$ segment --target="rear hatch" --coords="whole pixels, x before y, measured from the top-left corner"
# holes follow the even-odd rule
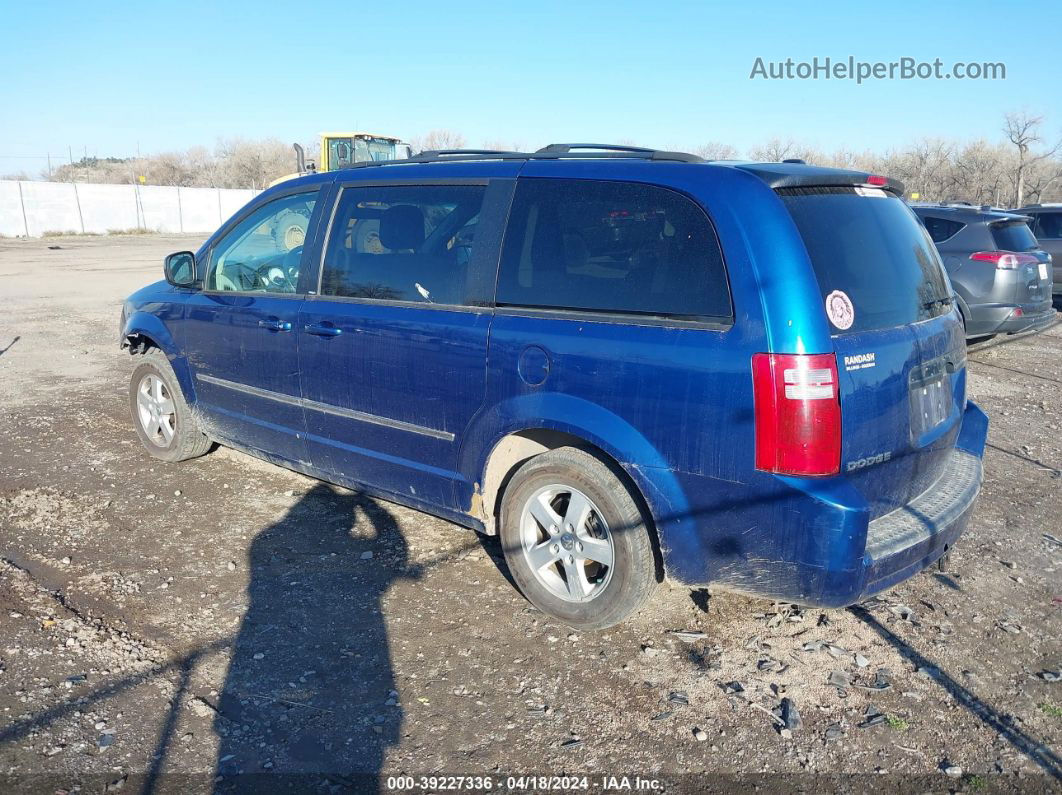
[[[871,504],[872,519],[908,503],[931,485],[943,471],[958,432],[965,403],[965,344],[960,320],[953,307],[949,284],[934,244],[907,205],[892,193],[872,187],[802,187],[777,189],[801,234],[817,277],[837,359],[842,435],[840,469]]]
[[[1019,255],[1014,257],[997,259],[997,268],[1005,268],[1015,272],[1013,302],[1019,304],[1038,304],[1050,302],[1052,293],[1052,273],[1050,256],[1040,248],[1039,244],[1027,223],[1028,217],[1010,215],[988,223],[998,252]]]

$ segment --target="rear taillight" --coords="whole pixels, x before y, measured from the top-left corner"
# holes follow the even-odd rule
[[[841,437],[841,418],[838,391],[838,374],[835,354],[776,354],[758,353],[752,359],[754,396],[755,430],[755,460],[757,469],[780,474],[817,476],[837,474],[839,470]]]
[[[970,260],[989,262],[993,263],[998,270],[1011,270],[1018,269],[1026,265],[1035,265],[1040,261],[1033,255],[1003,251],[979,251],[970,255]]]
[[[888,181],[887,177],[879,175],[869,175],[866,179],[866,183],[867,185],[880,187],[888,185]]]

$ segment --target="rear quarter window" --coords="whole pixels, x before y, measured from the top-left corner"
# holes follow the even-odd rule
[[[920,216],[923,224],[927,230],[934,243],[940,243],[949,239],[959,232],[966,225],[960,222],[939,217],[925,216]]]
[[[948,283],[936,248],[928,233],[907,205],[900,199],[885,191],[839,187],[781,189],[777,191],[796,224],[809,255],[822,297],[822,311],[826,311],[826,302],[843,309],[850,303],[850,312],[828,311],[834,333],[852,333],[910,324],[935,317],[950,311]]]
[[[1062,212],[1049,212],[1047,213],[1039,213],[1037,216],[1035,235],[1039,238],[1048,239],[1058,239],[1062,238]]]
[[[686,196],[666,188],[638,183],[567,179],[522,178],[518,182],[504,241],[497,291],[498,305],[619,314],[631,314],[690,320],[729,320],[733,314],[721,250],[712,225],[702,208]]]
[[[1014,222],[1016,223],[994,224],[991,227],[993,238],[998,249],[1006,251],[1022,252],[1036,249],[1038,245],[1036,238],[1025,222]]]

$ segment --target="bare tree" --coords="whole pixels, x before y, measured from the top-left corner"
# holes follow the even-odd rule
[[[141,169],[145,176],[145,180],[157,185],[188,186],[194,184],[196,173],[195,167],[186,153],[169,152],[158,155],[146,163],[146,167]]]
[[[1055,159],[1039,159],[1034,162],[1029,163],[1024,177],[1026,192],[1025,201],[1032,203],[1045,201],[1048,194],[1052,189],[1057,196],[1059,192],[1058,186],[1062,186],[1062,161]],[[1024,202],[1019,202],[1015,206],[1023,206]]]
[[[909,189],[920,194],[923,199],[945,197],[951,192],[952,182],[951,166],[955,150],[954,143],[941,139],[927,138],[919,141],[901,154],[894,163],[895,173]]]
[[[778,138],[773,138],[768,141],[753,148],[750,153],[753,160],[769,162],[780,162],[784,159],[794,157],[796,147],[795,143],[791,140],[784,141]]]
[[[1054,156],[1062,146],[1062,139],[1046,151],[1036,154],[1031,152],[1033,145],[1043,142],[1039,131],[1043,121],[1043,116],[1033,116],[1024,111],[1006,114],[1003,130],[1008,139],[1017,149],[1017,162],[1014,175],[1015,197],[1014,205],[1018,207],[1023,206],[1025,198],[1025,187],[1028,170],[1037,164]]]
[[[489,139],[483,142],[482,147],[484,150],[517,152],[522,151],[522,145],[515,142],[510,143],[500,139]]]
[[[968,144],[955,154],[951,170],[951,195],[943,198],[969,201],[975,204],[986,204],[995,205],[1003,203],[1010,197],[1005,194],[1008,190],[1011,153],[1001,145],[993,145],[981,139]]]
[[[824,157],[822,164],[831,167],[847,169],[856,169],[859,158],[857,154],[849,150],[843,148],[835,151],[831,154]]]
[[[768,162],[781,162],[787,159],[801,159],[808,163],[820,163],[824,160],[822,154],[812,147],[787,139],[783,140],[776,137],[752,149],[750,153],[752,159]]]
[[[414,152],[418,152],[439,150],[460,149],[466,147],[466,139],[461,133],[444,129],[434,129],[423,135],[412,138],[411,143]]]
[[[735,147],[725,143],[710,141],[693,148],[692,153],[697,155],[707,160],[728,160],[737,158],[738,152]]]
[[[220,162],[217,174],[218,187],[249,187],[253,189],[264,189],[271,181],[294,171],[294,155],[291,147],[277,139],[267,139],[260,141],[248,141],[239,138],[220,142],[217,149],[217,157]]]

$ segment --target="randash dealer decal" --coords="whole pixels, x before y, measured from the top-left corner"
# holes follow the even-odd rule
[[[846,371],[851,371],[872,368],[876,366],[876,354],[872,352],[844,356],[844,366]]]

